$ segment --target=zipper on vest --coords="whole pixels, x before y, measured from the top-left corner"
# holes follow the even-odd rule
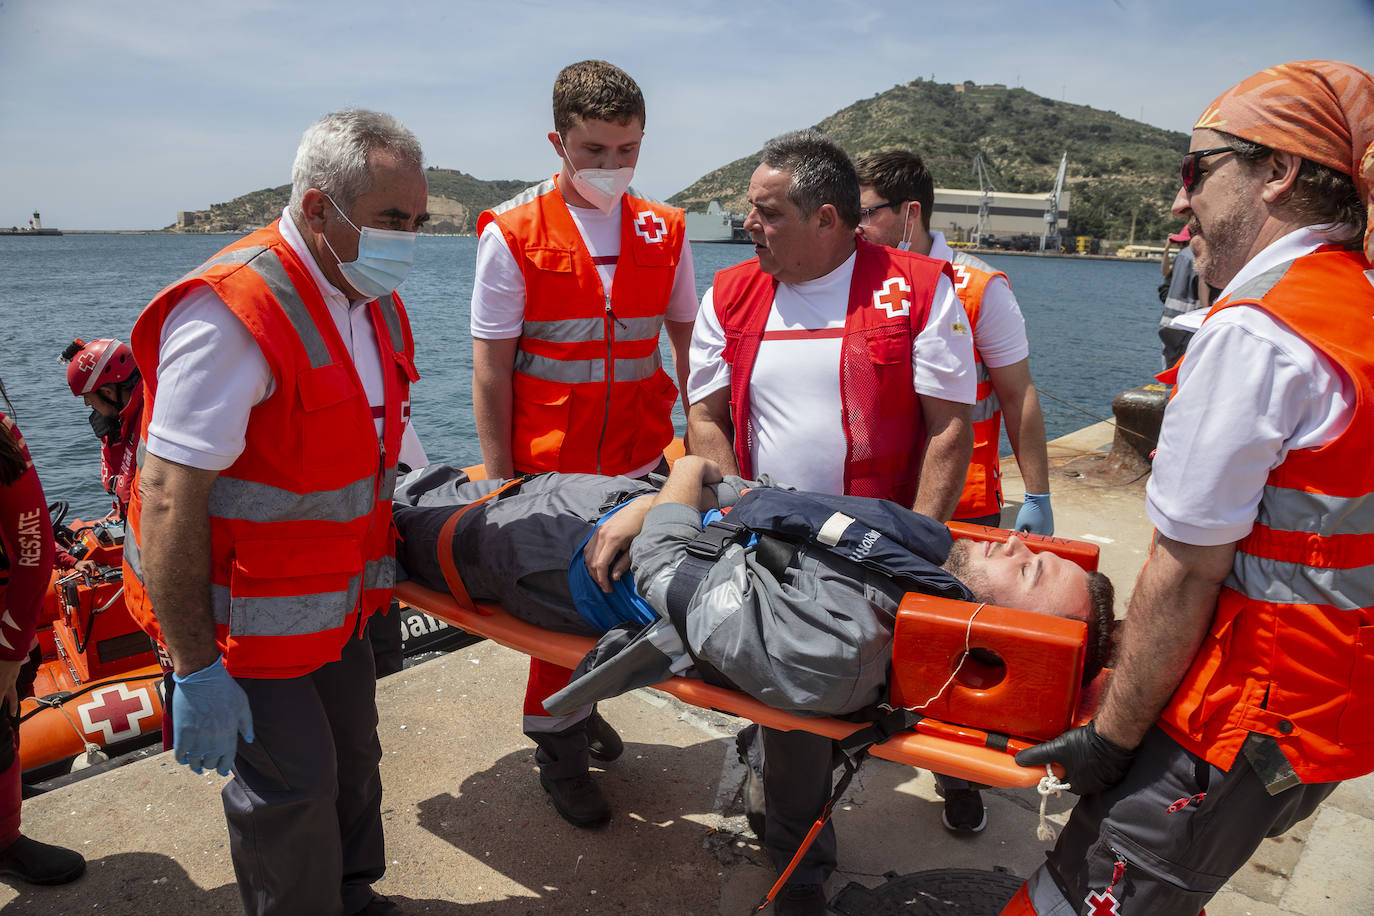
[[[623,329],[627,326],[616,317],[612,309],[610,293],[604,293],[605,303],[605,315],[603,319],[603,330],[606,343],[605,396],[603,410],[603,420],[596,450],[596,474],[602,474],[601,455],[608,424],[611,405],[611,389],[614,373],[613,345],[615,338],[614,329],[617,325]]]

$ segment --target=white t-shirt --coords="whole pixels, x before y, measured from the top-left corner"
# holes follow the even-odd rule
[[[233,464],[244,449],[250,410],[273,392],[274,382],[268,363],[250,332],[209,286],[200,286],[185,296],[170,312],[161,330],[157,376],[158,391],[149,425],[147,450],[160,458],[204,470],[223,470]],[[381,354],[365,300],[351,305],[345,295],[324,279],[288,212],[284,209],[279,225],[284,240],[298,254],[323,297],[357,371],[375,415],[378,435],[383,431],[380,410],[384,402]],[[406,421],[399,460],[415,469],[429,464],[412,424]]]
[[[497,224],[494,220],[485,227],[479,239],[470,315],[471,335],[475,338],[489,340],[508,339],[521,336],[526,300],[523,275]],[[610,293],[620,246],[621,230],[619,208],[608,215],[599,210],[569,206],[568,210],[599,273],[604,291]],[[684,240],[665,317],[675,322],[692,322],[698,313],[691,245]]]
[[[1015,364],[1029,357],[1029,348],[1024,319],[1016,299],[1006,279],[1002,277],[994,277],[985,287],[974,332],[974,343],[985,365],[990,368],[1001,368]],[[929,257],[953,263],[955,254],[940,231],[930,232],[933,242]]]
[[[756,472],[767,473],[779,481],[819,492],[842,493],[846,449],[841,412],[840,356],[855,256],[851,256],[832,272],[814,280],[778,285],[750,382],[751,417],[754,431],[751,459]],[[918,394],[969,404],[975,401],[976,385],[973,369],[973,346],[967,317],[947,277],[938,280],[929,318],[913,344],[914,388]],[[689,399],[693,402],[730,385],[730,366],[722,358],[725,340],[713,302],[713,290],[706,290],[692,339]]]
[[[1170,539],[1197,546],[1218,546],[1237,541],[1251,531],[1269,472],[1283,462],[1290,450],[1319,447],[1335,439],[1352,419],[1356,392],[1347,374],[1286,326],[1259,309],[1239,304],[1208,318],[1194,336],[1180,370],[1178,391],[1166,410],[1147,491],[1147,514],[1158,530]],[[1219,301],[1264,272],[1316,250],[1326,239],[1311,228],[1296,231],[1272,243],[1243,267],[1223,292]]]

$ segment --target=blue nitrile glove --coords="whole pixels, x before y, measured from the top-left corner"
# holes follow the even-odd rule
[[[1017,515],[1014,526],[1015,530],[1048,536],[1053,534],[1054,524],[1050,494],[1033,494],[1027,493],[1023,504]]]
[[[254,740],[252,717],[246,694],[224,667],[221,655],[211,664],[185,677],[173,674],[173,731],[174,759],[179,764],[186,764],[197,776],[205,769],[214,769],[222,776],[227,776],[236,754],[239,733],[250,743]]]

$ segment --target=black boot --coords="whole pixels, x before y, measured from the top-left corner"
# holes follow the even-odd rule
[[[606,799],[588,772],[589,754],[587,720],[559,733],[526,733],[537,745],[536,760],[540,767],[540,784],[549,795],[554,807],[565,820],[577,827],[590,828],[603,826],[610,820],[612,812]]]
[[[21,835],[17,840],[0,853],[0,875],[17,877],[29,883],[40,885],[55,885],[67,883],[81,876],[86,868],[86,862],[78,852],[61,847],[43,843]]]

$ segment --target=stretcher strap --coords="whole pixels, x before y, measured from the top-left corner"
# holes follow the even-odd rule
[[[470,510],[498,496],[505,491],[523,483],[529,477],[520,477],[508,481],[499,487],[454,511],[441,528],[436,545],[437,558],[447,586],[458,605],[465,610],[485,616],[491,616],[478,608],[472,600],[462,580],[453,557],[452,540],[459,520]]]

